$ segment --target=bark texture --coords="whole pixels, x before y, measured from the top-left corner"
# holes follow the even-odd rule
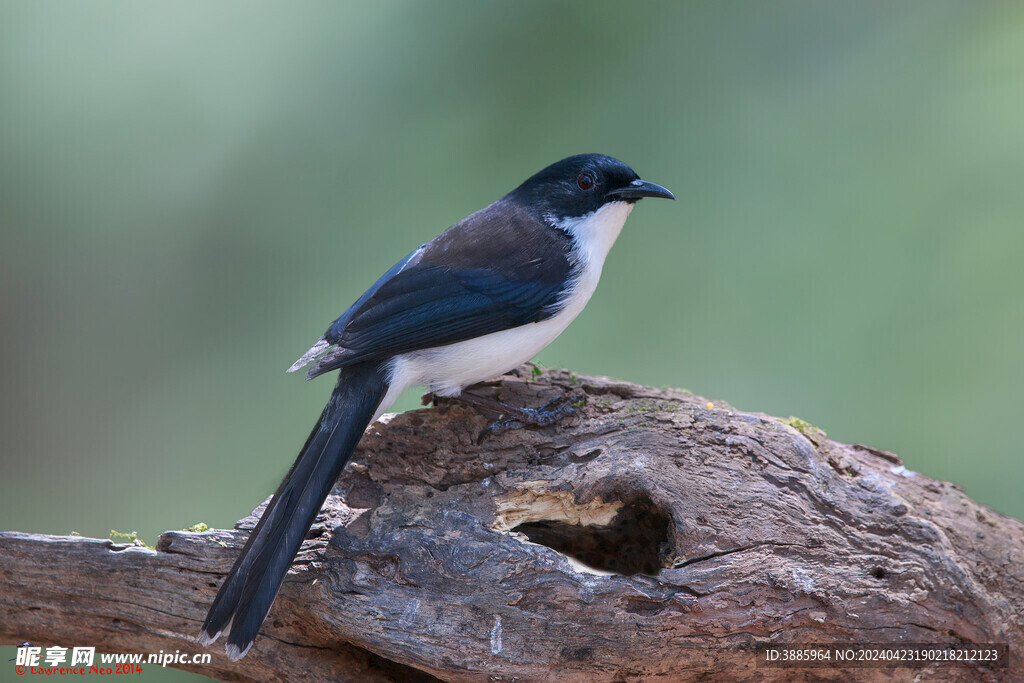
[[[397,415],[371,427],[321,513],[252,651],[241,662],[230,662],[217,642],[211,665],[186,668],[226,680],[460,681],[913,680],[1010,680],[1024,668],[1024,525],[971,501],[958,487],[906,470],[896,455],[866,446],[839,444],[808,423],[745,412],[683,392],[550,371],[534,379],[527,368],[477,390],[515,405],[536,406],[559,396],[585,396],[585,404],[559,425],[477,438],[494,416],[451,403]],[[166,532],[154,551],[95,539],[0,533],[0,643],[87,644],[112,652],[204,651],[194,640],[215,592],[262,507],[231,531]],[[768,643],[849,643],[1009,643],[1008,666],[771,669],[758,665],[758,647]]]

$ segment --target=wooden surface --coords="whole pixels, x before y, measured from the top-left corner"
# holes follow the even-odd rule
[[[533,379],[527,369],[478,390],[516,405],[535,406],[560,395],[585,394],[587,403],[559,426],[510,432],[475,442],[493,417],[453,403],[406,413],[371,427],[324,508],[253,649],[241,662],[230,662],[217,642],[212,665],[190,668],[224,680],[473,681],[902,680],[1008,680],[1024,668],[1024,525],[971,501],[958,487],[906,470],[893,453],[834,442],[810,425],[732,409],[686,393],[552,371]],[[90,644],[111,652],[205,651],[193,640],[220,582],[257,517],[249,516],[236,531],[166,532],[154,551],[95,539],[0,533],[0,643]],[[772,669],[757,666],[757,646],[769,643],[1009,643],[1010,668]]]

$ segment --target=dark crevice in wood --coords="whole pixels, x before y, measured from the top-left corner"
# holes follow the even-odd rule
[[[583,564],[598,570],[628,576],[639,574],[655,575],[665,565],[672,552],[670,533],[672,522],[668,513],[658,508],[647,499],[637,498],[621,509],[609,526],[579,525],[557,520],[543,520],[519,524],[513,530],[527,536],[532,542],[549,547],[575,559]]]

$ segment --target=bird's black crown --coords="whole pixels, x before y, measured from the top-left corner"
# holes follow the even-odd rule
[[[634,170],[619,160],[600,154],[580,154],[563,159],[547,167],[530,177],[508,196],[543,209],[545,213],[559,219],[583,216],[597,210],[610,201],[638,201],[639,196],[620,197],[616,192],[628,189],[639,177]]]
[[[617,159],[601,154],[583,154],[566,158],[549,166],[529,178],[506,198],[539,211],[546,217],[552,217],[557,220],[580,217],[590,214],[610,202],[623,202],[632,203],[644,197],[676,198],[669,190],[652,182],[641,180],[633,169]]]

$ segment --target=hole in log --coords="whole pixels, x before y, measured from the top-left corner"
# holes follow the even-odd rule
[[[393,661],[369,651],[364,651],[367,659],[366,663],[368,669],[385,674],[389,680],[400,681],[404,683],[441,683],[441,680],[421,670]]]
[[[532,542],[551,548],[565,555],[577,564],[601,573],[613,573],[622,575],[657,574],[671,554],[671,518],[645,495],[622,496],[626,502],[614,500],[604,503],[599,497],[584,505],[575,505],[571,492],[563,491],[521,491],[504,501],[498,501],[499,512],[496,527],[524,534]]]

